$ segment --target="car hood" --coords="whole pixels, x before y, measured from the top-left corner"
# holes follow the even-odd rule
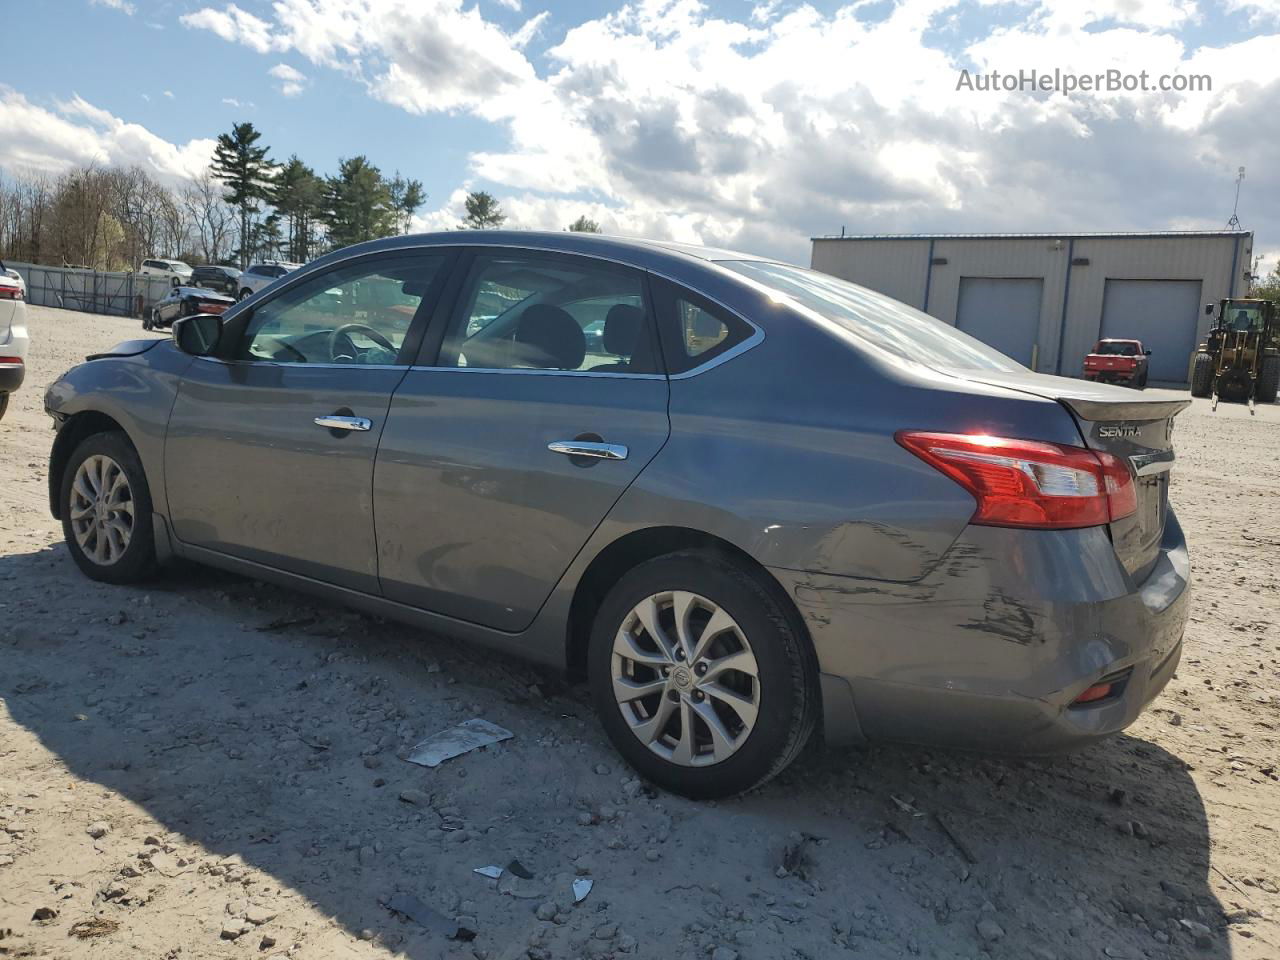
[[[166,341],[170,338],[164,337],[137,339],[124,341],[103,352],[87,355],[85,359],[89,361],[111,357],[126,357],[139,355],[146,352],[161,343]]]

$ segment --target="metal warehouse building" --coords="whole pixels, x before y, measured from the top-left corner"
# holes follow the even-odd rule
[[[812,268],[888,294],[963,330],[1040,372],[1080,376],[1082,359],[1101,337],[1136,338],[1151,350],[1150,379],[1171,384],[1187,384],[1192,354],[1210,325],[1203,304],[1247,293],[1253,243],[1251,231],[1145,233],[869,235],[813,238]]]

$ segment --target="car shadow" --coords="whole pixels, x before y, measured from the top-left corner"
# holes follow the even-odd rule
[[[109,587],[84,580],[61,546],[0,557],[0,592],[10,598],[0,635],[0,713],[39,742],[0,729],[0,755],[14,755],[32,795],[57,791],[84,804],[60,821],[53,809],[0,877],[38,899],[75,872],[94,871],[46,929],[34,924],[25,934],[67,947],[67,925],[94,914],[114,921],[122,944],[148,923],[153,946],[205,957],[274,939],[279,951],[300,943],[300,956],[373,956],[380,948],[405,957],[703,956],[722,946],[745,958],[916,955],[931,957],[1231,957],[1222,905],[1209,885],[1209,834],[1203,803],[1183,761],[1151,742],[1124,735],[1058,760],[1010,761],[936,750],[886,746],[839,754],[816,745],[772,784],[743,798],[702,805],[657,792],[629,776],[595,724],[585,692],[512,660],[234,576],[186,565],[143,587]],[[474,715],[511,729],[514,739],[427,770],[399,759],[409,745]],[[388,911],[381,903],[398,891],[418,898],[446,928],[460,925],[477,936],[467,943]],[[224,922],[243,916],[246,900],[275,917],[225,944]],[[83,844],[91,864],[41,855],[43,843]],[[533,876],[489,880],[472,869],[514,860]],[[91,801],[75,781],[101,786],[127,801]],[[87,819],[108,819],[112,832],[95,841],[82,834]],[[574,876],[593,879],[595,889],[575,905]]]

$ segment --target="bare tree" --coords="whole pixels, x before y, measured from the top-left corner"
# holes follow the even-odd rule
[[[209,263],[218,263],[227,258],[238,245],[236,230],[237,213],[223,198],[224,187],[213,175],[211,171],[207,171],[191,181],[182,193],[182,205],[188,215],[191,228],[193,245],[200,258]]]

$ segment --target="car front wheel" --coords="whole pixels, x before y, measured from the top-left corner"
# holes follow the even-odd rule
[[[61,516],[66,543],[75,563],[90,579],[119,584],[140,581],[153,573],[156,559],[149,489],[141,463],[131,443],[121,431],[91,435],[78,445],[67,462],[61,485]]]
[[[589,680],[596,710],[614,746],[639,773],[665,789],[696,799],[724,797],[752,789],[781,772],[801,751],[816,724],[819,705],[814,657],[793,612],[755,574],[716,554],[695,552],[673,554],[646,562],[625,575],[606,596],[595,621],[588,657]]]

